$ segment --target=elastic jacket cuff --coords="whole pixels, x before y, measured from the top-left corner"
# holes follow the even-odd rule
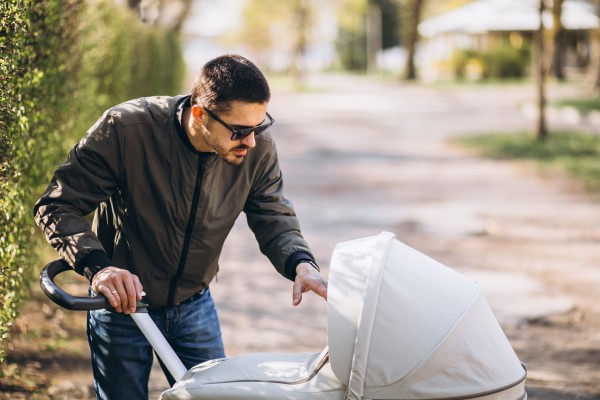
[[[77,266],[76,269],[77,272],[83,275],[91,282],[95,274],[102,269],[111,265],[112,265],[112,261],[108,258],[104,252],[100,250],[95,250],[90,253],[83,258]]]
[[[313,256],[309,253],[305,251],[299,251],[292,254],[287,258],[284,269],[285,275],[289,280],[294,281],[296,276],[296,269],[297,265],[303,262],[309,263],[319,271],[319,268]]]

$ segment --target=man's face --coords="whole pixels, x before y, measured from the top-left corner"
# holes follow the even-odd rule
[[[227,127],[211,117],[204,109],[202,119],[204,123],[200,128],[206,144],[216,152],[227,162],[232,165],[241,165],[248,151],[255,147],[256,144],[254,132],[243,138],[231,141],[232,133]],[[222,121],[234,128],[248,128],[256,126],[260,124],[265,120],[266,116],[267,103],[248,103],[237,101],[233,101],[228,112],[217,115]]]

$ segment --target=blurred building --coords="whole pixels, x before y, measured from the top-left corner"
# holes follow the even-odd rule
[[[469,59],[468,54],[482,53],[503,47],[505,51],[493,53],[496,57],[511,57],[506,49],[514,49],[516,56],[528,57],[528,52],[534,33],[540,27],[539,0],[476,0],[454,11],[423,21],[419,26],[419,32],[422,38],[419,58],[421,77],[426,80],[433,80],[453,78],[462,73],[465,78],[478,78],[485,72],[484,57]],[[584,69],[590,62],[591,37],[590,33],[600,26],[595,6],[583,0],[564,0],[561,21],[565,30],[564,43],[565,48],[564,59],[566,68],[572,72]],[[552,29],[553,22],[551,10],[545,10],[542,18],[545,29]],[[515,68],[519,68],[514,60]]]

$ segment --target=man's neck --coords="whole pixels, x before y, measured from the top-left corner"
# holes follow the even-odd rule
[[[192,145],[197,151],[204,152],[213,152],[214,150],[208,146],[204,137],[198,130],[194,130],[192,126],[193,123],[192,118],[191,108],[186,106],[183,110],[182,119],[182,126],[189,140]]]

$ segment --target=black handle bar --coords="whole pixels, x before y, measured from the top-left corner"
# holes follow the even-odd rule
[[[57,275],[63,272],[73,270],[64,260],[55,260],[46,265],[43,269],[40,276],[40,284],[45,294],[55,303],[69,310],[74,310],[85,311],[102,309],[111,307],[107,299],[102,294],[94,297],[78,297],[70,295],[61,289],[55,284],[54,280]]]

